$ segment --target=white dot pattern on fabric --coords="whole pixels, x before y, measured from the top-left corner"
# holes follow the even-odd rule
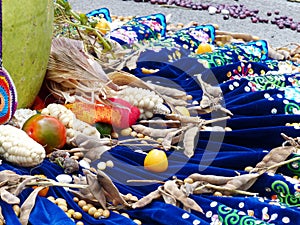
[[[191,216],[187,213],[183,213],[185,214],[182,214],[182,218],[185,219],[187,219]]]
[[[284,105],[285,104],[289,104],[289,101],[285,99],[286,100],[283,100]]]
[[[194,220],[193,223],[193,225],[197,225],[201,223],[200,222],[199,220]]]
[[[274,101],[274,98],[273,97],[269,97],[268,100],[270,101]]]
[[[277,98],[282,98],[284,97],[280,94],[277,94]]]
[[[234,90],[234,86],[231,84],[230,83],[229,88],[230,90]]]
[[[271,111],[272,114],[276,114],[277,113],[277,109],[275,108],[274,107]]]
[[[239,87],[239,83],[238,82],[234,82],[233,84],[235,87]]]
[[[266,93],[265,92],[264,97],[268,99],[269,97],[270,99],[270,94],[268,93]]]
[[[289,223],[290,223],[290,219],[287,217],[283,217],[282,220],[282,222],[286,224]]]
[[[215,207],[219,204],[215,201],[214,201],[213,202],[212,201],[210,205],[211,207]]]
[[[245,204],[243,203],[245,202],[240,202],[239,205],[240,208],[243,208]]]
[[[247,92],[251,92],[249,91],[251,90],[249,86],[247,86],[243,89]]]
[[[208,211],[207,213],[206,211],[206,216],[207,218],[211,218],[213,214],[212,211]]]

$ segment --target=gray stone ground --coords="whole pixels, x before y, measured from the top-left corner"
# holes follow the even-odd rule
[[[171,22],[176,24],[180,22],[186,24],[191,21],[197,21],[199,24],[212,23],[218,24],[221,30],[236,32],[250,33],[268,41],[273,47],[277,47],[285,45],[292,42],[300,43],[300,32],[289,30],[291,29],[280,29],[276,26],[271,24],[257,24],[251,23],[250,18],[243,20],[230,18],[229,20],[223,20],[223,16],[219,14],[211,15],[206,11],[202,11],[179,8],[168,8],[148,3],[136,3],[133,1],[111,0],[69,0],[74,10],[84,12],[88,12],[96,8],[106,7],[110,10],[111,15],[128,16],[141,16],[155,13],[172,14]],[[260,10],[259,14],[267,18],[266,13],[268,11],[280,10],[280,15],[284,15],[293,17],[294,21],[300,22],[300,3],[294,2],[290,2],[286,0],[241,0],[237,1],[231,0],[207,0],[202,2],[213,3],[244,4],[249,9],[258,9]],[[270,17],[270,18],[274,17],[274,14]]]

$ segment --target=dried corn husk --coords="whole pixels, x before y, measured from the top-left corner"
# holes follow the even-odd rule
[[[117,85],[113,84],[102,68],[100,64],[91,57],[85,52],[84,45],[82,41],[65,38],[54,38],[52,42],[51,52],[49,60],[46,78],[47,82],[45,83],[55,96],[65,99],[66,102],[74,102],[76,99],[92,101],[96,100],[102,102],[110,95],[111,90],[116,90],[118,89]]]

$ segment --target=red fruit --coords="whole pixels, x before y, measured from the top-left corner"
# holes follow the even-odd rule
[[[30,137],[39,143],[44,146],[47,154],[51,153],[55,148],[58,149],[62,148],[65,145],[66,141],[66,129],[65,127],[57,118],[50,116],[40,114],[36,114],[29,118],[24,124],[22,128]]]

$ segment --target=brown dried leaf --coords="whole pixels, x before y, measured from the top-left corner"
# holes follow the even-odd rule
[[[281,147],[274,148],[261,160],[263,161],[259,162],[251,172],[265,171],[266,170],[270,167],[283,161],[284,161],[296,150],[294,146],[283,146]],[[268,172],[275,173],[278,168],[279,167],[277,167],[270,170],[268,170]]]
[[[185,91],[174,88],[172,88],[155,84],[151,83],[147,84],[154,90],[161,94],[161,95],[165,96],[169,96],[174,98],[178,98],[181,99],[186,100],[187,96],[186,92]]]
[[[161,197],[161,192],[157,189],[151,192],[147,195],[137,201],[138,202],[133,203],[131,207],[134,209],[137,208],[141,208],[149,204],[155,199],[157,199]]]
[[[171,149],[173,140],[173,138],[179,133],[183,131],[180,129],[177,130],[173,131],[168,133],[164,138],[162,142],[162,145],[165,150],[167,150]]]
[[[224,185],[221,187],[235,190],[240,190],[245,191],[249,189],[256,181],[257,179],[261,174],[255,173],[251,174],[245,174],[238,176],[233,177],[233,178]],[[230,193],[225,191],[224,193],[226,194],[230,194]]]
[[[132,126],[133,130],[134,130],[139,133],[141,133],[143,134],[154,138],[159,137],[166,137],[167,134],[174,131],[178,131],[177,130],[176,128],[164,129],[157,129],[149,127],[144,126],[140,124],[137,124]]]
[[[204,175],[197,173],[196,173],[189,175],[188,179],[189,178],[191,178],[194,182],[197,181],[203,181],[211,184],[218,185],[224,185],[229,182],[229,181],[233,179],[233,177],[220,176],[214,175]]]
[[[8,170],[3,170],[1,171],[0,172],[0,180],[1,184],[3,182],[13,184],[17,184],[19,181],[21,176],[12,171]]]
[[[186,196],[183,191],[179,189],[176,183],[176,180],[169,180],[165,182],[164,186],[164,190],[170,194],[184,205],[184,207],[197,211],[203,213],[203,211],[201,207],[192,199]]]
[[[44,187],[41,186],[34,189],[23,203],[20,210],[20,221],[22,225],[27,225],[28,223],[30,214],[35,204],[36,198],[40,190],[42,190]]]
[[[191,157],[194,155],[195,145],[195,138],[197,137],[199,129],[198,127],[192,127],[188,129],[187,129],[184,134],[183,142],[184,148],[184,154],[188,157],[190,158]]]
[[[25,177],[25,179],[20,183],[19,183],[17,187],[13,192],[14,195],[17,196],[26,188],[27,188],[26,185],[34,180],[38,179],[37,178],[33,176],[27,176],[29,177]]]
[[[129,206],[127,202],[126,202],[117,188],[109,177],[103,171],[99,170],[97,172],[97,179],[100,184],[103,188],[106,193],[108,193],[111,199],[114,200],[115,203],[117,203],[121,204],[125,206]]]
[[[2,207],[0,205],[0,221],[4,221],[3,222],[5,225],[5,220],[3,215],[2,212]]]
[[[101,146],[106,146],[111,144],[111,139],[107,138],[96,138],[92,136],[87,135],[79,133],[79,134],[76,135],[72,141],[74,141],[75,144],[81,148],[85,149],[89,149],[94,148]]]
[[[166,192],[163,188],[163,186],[159,186],[158,189],[160,192],[165,202],[165,203],[170,204],[176,206],[176,200],[173,196]]]
[[[181,185],[180,189],[184,192],[186,196],[190,196],[188,195],[193,194],[196,188],[204,182],[197,181],[195,182],[194,182],[190,184],[191,183],[186,183],[183,185]]]
[[[88,188],[90,192],[97,200],[103,208],[104,209],[106,209],[106,199],[103,188],[100,184],[97,179],[97,176],[92,174],[93,173],[87,173],[86,176],[87,182],[89,186]]]
[[[9,204],[18,204],[20,203],[20,199],[13,194],[6,190],[6,187],[2,187],[1,189],[0,187],[0,196],[2,200]]]
[[[185,116],[178,114],[170,114],[166,115],[167,120],[168,119],[181,121],[179,122],[183,123],[193,123],[200,124],[205,121],[206,120],[204,120],[199,117]]]

